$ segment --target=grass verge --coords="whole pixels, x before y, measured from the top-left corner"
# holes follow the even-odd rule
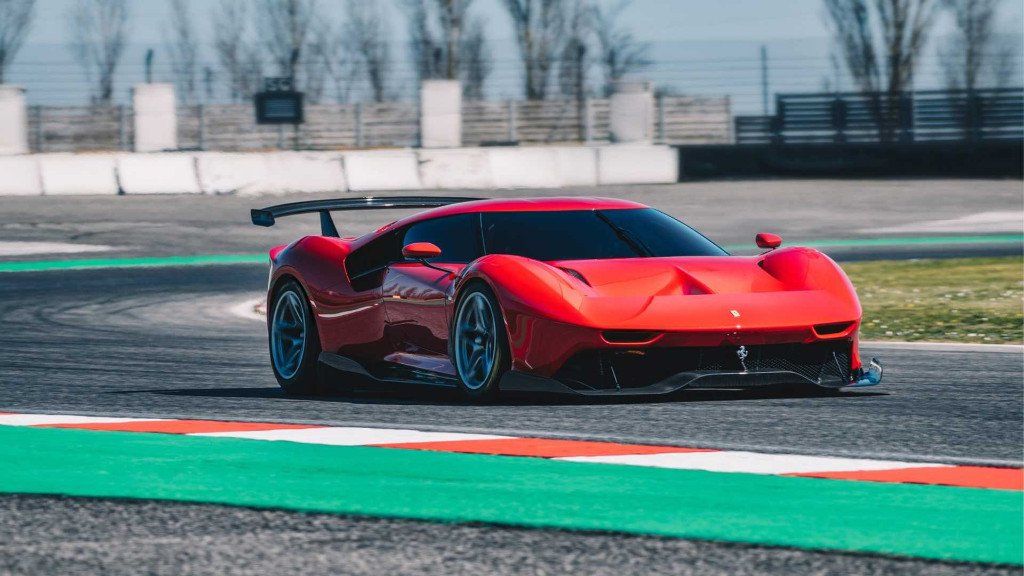
[[[936,341],[967,343],[1002,343],[1021,344],[1024,340],[1024,264],[1019,257],[857,262],[842,265],[856,287],[864,310],[861,338],[869,340]]]

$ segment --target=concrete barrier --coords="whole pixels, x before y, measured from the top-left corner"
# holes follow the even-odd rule
[[[557,170],[559,185],[564,187],[577,186],[596,186],[598,182],[598,155],[596,147],[559,147],[554,149],[557,166]]]
[[[42,154],[37,157],[42,185],[43,195],[112,195],[120,193],[116,175],[116,154],[82,154],[56,153],[54,154]]]
[[[118,178],[121,190],[126,194],[197,194],[201,192],[196,172],[194,155],[189,154],[166,153],[168,154],[126,154],[119,156],[117,162]]]
[[[261,192],[279,194],[298,192],[343,192],[347,190],[347,184],[343,167],[341,154],[336,152],[277,152],[263,155],[268,179]]]
[[[420,150],[416,153],[419,165],[420,179],[423,189],[469,189],[478,188],[487,189],[494,188],[488,152],[482,149],[467,148],[469,149],[444,149]]]
[[[196,165],[198,179],[202,192],[208,194],[231,194],[250,195],[261,194],[268,186],[268,178],[267,165],[261,153],[223,153],[211,152],[198,154]]]
[[[349,152],[343,153],[343,162],[349,190],[355,192],[397,190],[417,190],[422,188],[419,176],[418,159],[412,150],[375,150],[373,151]]]
[[[38,164],[35,157],[29,156],[0,156],[0,196],[27,195],[42,195],[42,189]]]
[[[614,145],[598,148],[598,182],[602,185],[620,184],[675,183],[678,179],[678,157],[674,148],[668,146],[624,144],[626,145]]]
[[[492,176],[495,188],[557,188],[560,184],[558,165],[558,155],[555,148],[540,147],[528,148],[510,147],[506,148],[488,148]]]

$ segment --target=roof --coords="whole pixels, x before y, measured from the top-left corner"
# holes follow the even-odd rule
[[[646,208],[647,206],[632,201],[608,198],[584,197],[550,197],[542,198],[490,199],[456,203],[424,211],[399,220],[388,226],[389,228],[407,225],[419,221],[460,214],[483,212],[517,212],[627,209]]]
[[[425,220],[461,214],[484,212],[533,212],[583,210],[606,210],[647,208],[647,206],[636,202],[618,199],[591,197],[550,197],[542,198],[491,199],[460,202],[422,211],[386,225],[372,232],[354,239],[347,239],[353,248],[358,248],[384,232]]]

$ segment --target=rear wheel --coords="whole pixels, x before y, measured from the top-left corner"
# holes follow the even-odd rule
[[[306,295],[299,284],[293,280],[287,280],[277,290],[271,300],[271,307],[269,311],[268,333],[272,366],[279,385],[289,394],[311,394],[319,391],[321,379],[317,364],[321,348],[316,328]]]
[[[458,376],[460,389],[466,397],[476,400],[494,399],[498,392],[498,383],[510,367],[510,357],[504,323],[499,305],[491,292],[486,286],[478,284],[467,289],[460,299],[456,310],[452,342],[452,360]]]

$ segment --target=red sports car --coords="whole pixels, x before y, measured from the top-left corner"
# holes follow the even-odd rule
[[[487,399],[505,391],[549,392],[599,396],[665,394],[684,389],[804,384],[829,389],[878,384],[882,370],[875,359],[864,366],[857,349],[861,307],[851,282],[832,260],[811,248],[780,248],[780,237],[758,233],[755,243],[766,252],[756,256],[733,256],[690,227],[653,208],[620,199],[572,198],[483,200],[464,197],[406,197],[303,201],[252,210],[252,223],[270,227],[281,216],[318,211],[322,231],[270,250],[271,270],[268,293],[268,326],[271,362],[277,380],[288,393],[313,393],[329,382],[343,386],[354,381],[415,383],[455,387],[471,399]],[[331,217],[332,210],[433,208],[388,224],[362,237],[340,237]]]

